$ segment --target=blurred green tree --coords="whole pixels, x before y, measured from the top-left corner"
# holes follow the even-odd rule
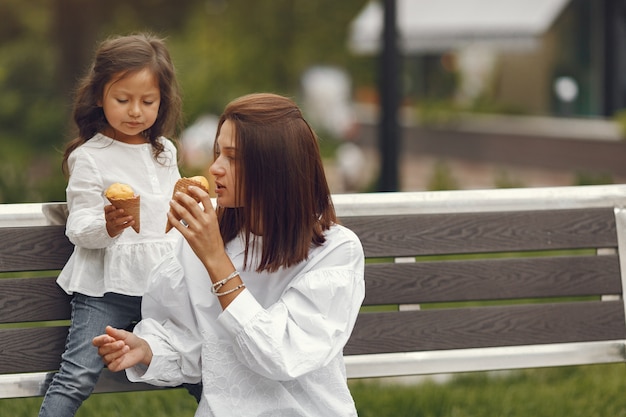
[[[95,0],[3,0],[0,5],[3,23],[0,27],[0,164],[0,203],[63,200],[65,180],[60,171],[61,154],[64,144],[75,133],[69,118],[74,85],[87,68],[97,42],[110,35],[147,31],[166,37],[176,64],[184,96],[184,108],[189,124],[203,113],[219,113],[227,102],[237,96],[256,91],[272,91],[298,98],[300,76],[309,66],[323,64],[340,66],[353,75],[355,80],[371,80],[375,65],[363,65],[364,59],[351,56],[347,51],[345,43],[349,23],[368,0],[315,0],[266,0],[258,3],[245,0],[135,0],[110,0],[106,2]]]

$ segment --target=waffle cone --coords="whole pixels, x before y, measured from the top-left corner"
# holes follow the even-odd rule
[[[135,223],[132,227],[138,234],[140,231],[140,196],[134,196],[136,197],[125,199],[116,199],[108,198],[109,202],[117,208],[124,209],[125,214],[133,216]]]
[[[208,193],[210,192],[207,188],[200,183],[196,181],[192,180],[188,178],[180,178],[176,183],[172,195],[172,199],[176,192],[181,192],[189,195],[188,187],[193,185],[202,189]],[[174,227],[171,223],[168,218],[165,233],[167,233]]]

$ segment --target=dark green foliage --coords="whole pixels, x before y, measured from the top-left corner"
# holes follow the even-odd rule
[[[0,31],[0,203],[39,202],[64,200],[65,179],[60,170],[60,153],[75,133],[70,118],[73,91],[77,81],[88,67],[98,41],[109,36],[146,30],[167,38],[183,93],[186,124],[190,124],[199,116],[206,113],[219,114],[227,102],[241,94],[269,90],[299,99],[301,74],[310,66],[322,64],[343,67],[362,79],[372,80],[375,67],[348,53],[345,44],[349,24],[367,0],[319,0],[315,1],[271,0],[256,3],[245,0],[183,0],[174,2],[166,0],[111,0],[105,3],[95,0],[3,0],[0,5],[0,16],[4,17]]]

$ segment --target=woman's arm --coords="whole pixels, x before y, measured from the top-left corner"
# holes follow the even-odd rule
[[[244,291],[218,318],[221,327],[230,333],[235,341],[232,345],[239,360],[252,370],[270,379],[279,380],[290,380],[321,368],[340,355],[352,331],[364,294],[364,284],[358,271],[345,270],[319,270],[297,278],[295,283],[287,289],[277,302],[264,309],[254,298],[249,291]]]
[[[175,215],[170,211],[168,215],[169,220],[187,241],[194,252],[205,267],[214,285],[232,275],[235,270],[233,263],[226,253],[220,232],[216,214],[209,195],[199,187],[189,186],[191,196],[178,192],[170,203]],[[245,286],[239,276],[235,276],[219,287],[218,292],[223,294],[218,299],[223,309],[227,308],[232,301],[242,292]],[[183,219],[186,226],[178,220]],[[202,203],[200,205],[192,196]]]
[[[341,354],[354,326],[365,293],[364,276],[364,262],[362,246],[355,235],[345,228],[336,227],[328,232],[326,244],[313,250],[297,275],[289,278],[289,269],[283,271],[281,279],[290,279],[289,286],[278,297],[276,302],[266,307],[261,306],[250,291],[244,291],[218,318],[221,327],[230,333],[235,341],[232,345],[239,360],[252,370],[268,378],[276,380],[289,380],[322,368]]]

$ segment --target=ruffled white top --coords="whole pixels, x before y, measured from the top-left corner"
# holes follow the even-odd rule
[[[159,138],[166,148],[157,161],[154,157],[152,147],[149,143],[141,144],[127,144],[98,134],[73,151],[68,158],[69,178],[66,194],[69,213],[66,226],[66,234],[75,247],[71,257],[56,281],[69,294],[76,292],[90,296],[101,296],[107,292],[136,296],[142,296],[146,289],[150,270],[167,254],[172,250],[179,234],[175,229],[165,234],[169,204],[176,181],[180,178],[177,162],[177,152],[173,143],[165,138]],[[104,195],[104,191],[114,182],[127,183],[140,197],[140,234],[136,233],[130,226],[114,239],[107,234],[103,206],[110,204]]]
[[[183,238],[176,250],[154,269],[148,292],[144,295],[142,307],[143,319],[133,331],[148,341],[154,355],[149,367],[137,366],[126,371],[130,380],[147,382],[156,385],[175,386],[185,382],[203,382],[203,395],[195,416],[276,416],[345,417],[356,416],[356,410],[346,382],[343,348],[351,333],[365,293],[363,248],[356,235],[344,227],[337,225],[327,231],[325,244],[310,251],[308,260],[274,273],[258,273],[250,270],[242,271],[244,241],[239,237],[226,245],[226,251],[238,270],[246,287],[224,311],[211,291],[211,282],[206,270]]]

